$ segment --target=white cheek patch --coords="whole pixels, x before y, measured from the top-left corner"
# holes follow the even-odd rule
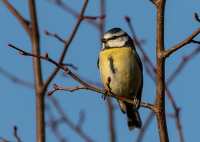
[[[128,37],[120,37],[112,40],[108,40],[107,42],[107,46],[110,47],[120,47],[124,46],[127,41],[128,41]]]
[[[102,49],[105,49],[105,43],[102,43]]]

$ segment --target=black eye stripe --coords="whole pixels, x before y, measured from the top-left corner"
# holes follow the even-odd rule
[[[103,39],[106,41],[113,40],[120,37],[127,36],[127,34],[125,32],[124,34],[116,36],[113,36],[107,39]]]

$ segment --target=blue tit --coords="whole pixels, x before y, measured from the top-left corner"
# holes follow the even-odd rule
[[[110,80],[109,85],[110,91],[116,95],[125,97],[133,100],[134,104],[132,104],[119,100],[118,101],[121,111],[127,115],[128,126],[131,131],[134,128],[141,128],[142,122],[138,110],[140,106],[142,92],[143,84],[143,70],[142,63],[137,53],[133,42],[130,36],[120,28],[112,28],[103,35],[102,42],[102,48],[99,54],[98,65],[102,82],[105,88],[108,88],[108,80]]]

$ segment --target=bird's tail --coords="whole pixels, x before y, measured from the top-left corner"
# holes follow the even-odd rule
[[[142,127],[142,123],[138,110],[134,109],[132,105],[128,104],[126,106],[126,112],[128,120],[128,124],[129,130],[131,130],[135,128],[141,128]]]

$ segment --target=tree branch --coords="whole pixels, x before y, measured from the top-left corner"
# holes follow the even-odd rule
[[[165,50],[164,43],[164,22],[165,4],[166,0],[158,0],[159,2],[156,8],[157,8],[157,27],[156,32],[157,30],[156,36],[157,34],[156,43],[156,59],[157,63],[156,68],[156,106],[158,110],[156,113],[157,122],[158,126],[158,130],[160,138],[160,142],[169,142],[169,140],[167,128],[165,110],[165,58],[161,55],[163,54]]]
[[[136,139],[136,142],[142,142],[142,141],[144,137],[145,131],[146,131],[148,126],[149,126],[153,119],[154,115],[154,113],[152,112],[150,112],[145,121],[145,122],[142,127]]]
[[[54,92],[58,90],[73,91],[79,90],[82,89],[87,89],[104,95],[113,97],[120,100],[124,101],[131,104],[134,104],[134,102],[133,100],[122,96],[118,96],[114,94],[111,92],[109,92],[106,90],[101,89],[92,84],[90,84],[83,80],[79,78],[79,76],[74,73],[68,68],[65,66],[61,65],[49,57],[47,53],[45,56],[38,56],[31,53],[25,51],[11,44],[8,44],[9,47],[11,47],[16,50],[19,51],[20,54],[24,56],[28,56],[36,58],[39,58],[47,61],[51,63],[60,69],[62,69],[65,73],[69,75],[75,80],[81,84],[83,86],[69,87],[61,87],[57,85],[55,87],[53,91]],[[153,111],[157,111],[153,104],[146,103],[141,103],[142,106],[151,109]]]
[[[75,10],[69,6],[65,3],[64,2],[63,0],[53,0],[54,4],[55,4],[62,9],[70,14],[76,18],[80,17],[79,16],[79,13]],[[98,23],[95,21],[93,21],[97,19],[97,18],[90,18],[88,17],[93,17],[93,16],[84,16],[85,18],[83,19],[86,19],[86,23],[87,22],[93,26],[98,29]],[[99,16],[95,16],[94,17],[98,17],[99,20],[101,17]]]
[[[59,64],[62,64],[63,61],[67,52],[68,48],[75,36],[81,23],[83,19],[84,14],[88,3],[88,0],[85,0],[79,16],[75,25],[74,29],[72,31],[71,35],[68,37],[70,38],[65,40],[66,44],[65,43],[64,48],[61,55],[59,60]],[[56,67],[52,73],[51,74],[46,81],[44,85],[44,89],[47,88],[47,87],[56,75],[60,69],[59,67]]]
[[[190,53],[190,54],[183,56],[181,61],[177,67],[168,78],[166,83],[167,83],[168,86],[175,78],[175,76],[176,78],[179,73],[180,75],[180,73],[189,61],[193,58],[200,53],[200,47],[196,48]]]
[[[11,81],[18,84],[26,87],[29,88],[33,89],[33,83],[29,82],[28,81],[17,78],[17,76],[16,76],[13,74],[12,74],[6,70],[1,67],[0,68],[0,74],[1,74],[7,78]]]
[[[108,117],[109,124],[108,127],[109,127],[110,139],[109,141],[112,142],[116,142],[116,133],[115,124],[114,109],[112,101],[109,97],[107,100]]]
[[[106,90],[102,90],[104,89],[99,88],[94,85],[87,83],[87,85],[86,86],[82,84],[78,81],[81,85],[80,86],[64,87],[60,86],[56,84],[54,84],[54,86],[52,90],[48,92],[48,94],[49,96],[56,92],[57,91],[66,91],[73,92],[79,90],[88,90],[92,91],[105,95],[105,97],[112,97],[118,100],[121,100],[131,104],[135,103],[134,102],[131,98],[121,97],[123,96],[118,96],[112,93],[113,92],[109,92]],[[157,110],[155,106],[149,103],[143,102],[140,103],[141,107],[144,107],[149,109],[153,111],[154,112],[158,111]]]
[[[154,65],[151,61],[150,59],[143,49],[143,48],[136,35],[134,30],[133,25],[131,22],[131,19],[127,16],[125,16],[125,19],[132,34],[132,36],[136,45],[138,46],[143,56],[144,61],[144,65],[147,72],[151,79],[156,83],[155,77],[156,71],[156,69]],[[181,142],[183,142],[184,138],[183,137],[183,132],[180,128],[179,126],[181,125],[179,115],[177,115],[177,108],[178,108],[171,94],[171,92],[169,95],[169,90],[166,86],[166,93],[170,102],[171,103],[174,110],[174,114],[177,128]],[[137,137],[136,142],[141,142],[145,132],[153,117],[153,112],[150,112],[142,128]],[[191,56],[193,56],[192,53]],[[174,107],[175,106],[177,107]]]
[[[168,57],[173,53],[174,53],[178,50],[182,48],[186,45],[192,43],[198,43],[199,45],[199,43],[194,41],[193,39],[200,33],[200,28],[199,28],[195,31],[189,36],[184,40],[176,45],[165,51],[163,55],[166,59]]]
[[[34,76],[35,84],[35,88],[36,106],[36,136],[37,142],[45,142],[45,108],[44,104],[45,100],[45,88],[43,91],[43,82],[42,73],[41,62],[40,58],[34,58],[32,59],[33,63]],[[29,0],[29,10],[31,21],[31,26],[32,24],[31,31],[31,37],[30,35],[32,46],[32,54],[37,55],[35,56],[40,56],[40,37],[38,24],[37,17],[35,0]]]
[[[45,34],[48,36],[56,38],[57,40],[64,44],[67,44],[65,40],[58,35],[59,34],[48,32],[50,31],[45,31]]]
[[[64,123],[68,125],[66,126],[68,126],[73,130],[82,138],[87,142],[93,142],[93,139],[89,138],[91,137],[87,135],[81,128],[82,127],[76,127],[78,126],[71,121],[70,120],[67,116],[66,114],[61,107],[56,99],[52,96],[51,98],[50,96],[50,100],[56,110],[60,115]]]
[[[9,0],[3,0],[3,2],[11,13],[14,15],[12,16],[15,16],[19,22],[28,34],[30,37],[31,33],[30,22],[23,17],[12,5],[7,1]]]
[[[22,142],[21,138],[18,136],[18,130],[17,126],[14,126],[13,129],[13,134],[16,140],[16,142]]]
[[[195,12],[194,15],[195,20],[200,23],[200,18],[198,14],[198,13]]]

